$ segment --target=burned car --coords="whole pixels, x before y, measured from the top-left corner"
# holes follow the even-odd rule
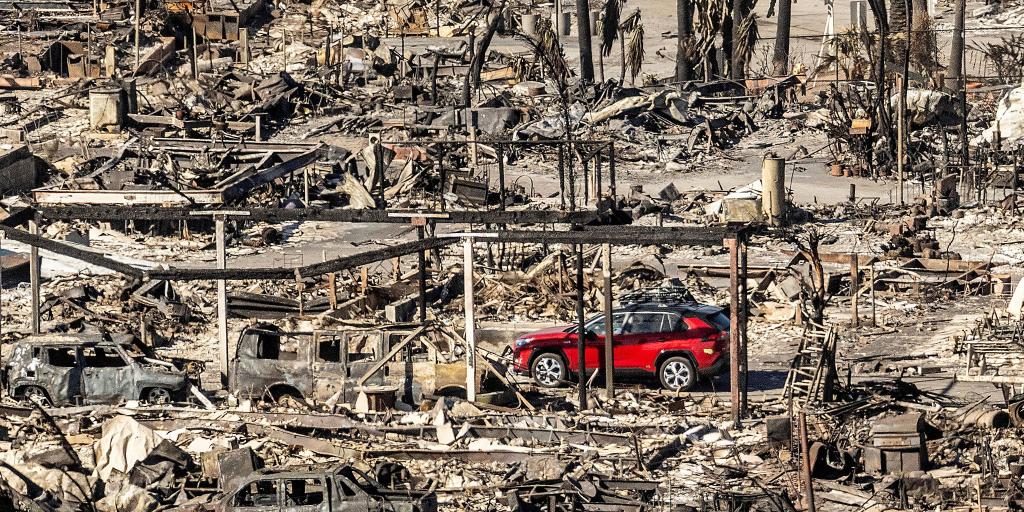
[[[17,399],[33,400],[45,405],[62,406],[78,404],[115,403],[122,401],[139,399],[154,403],[166,403],[183,394],[189,381],[187,373],[171,362],[158,359],[144,353],[132,346],[105,339],[101,336],[54,334],[28,336],[12,344],[9,357],[4,363],[0,378],[7,393]]]
[[[415,489],[387,487],[365,473],[349,465],[344,465],[336,468],[322,471],[283,471],[261,470],[245,479],[236,489],[226,494],[213,509],[219,512],[240,512],[254,510],[289,510],[315,512],[359,512],[382,511],[407,512],[435,512],[437,508],[436,494],[430,489]]]
[[[413,401],[424,395],[443,392],[453,385],[465,386],[466,368],[463,361],[442,361],[437,350],[413,348],[411,362],[396,351],[417,330],[400,326],[385,329],[352,327],[342,330],[316,330],[309,332],[289,332],[270,324],[262,323],[243,329],[230,362],[228,389],[238,397],[278,402],[296,399],[309,405],[320,405],[332,400],[351,403],[366,386],[408,391]],[[481,383],[481,392],[488,389]]]

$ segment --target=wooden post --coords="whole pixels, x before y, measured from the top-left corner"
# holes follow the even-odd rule
[[[730,346],[730,381],[731,415],[733,421],[738,427],[741,421],[740,396],[740,361],[741,349],[740,345],[739,312],[740,307],[739,300],[739,246],[737,238],[724,239],[724,245],[730,250]]]
[[[420,324],[425,326],[427,321],[426,308],[426,260],[425,251],[421,249],[417,254],[418,276],[418,298],[419,320]],[[425,237],[424,226],[417,227],[417,239],[422,241]]]
[[[859,295],[859,262],[857,253],[851,253],[850,255],[851,305],[851,326],[855,328],[860,327],[860,322],[858,309]]]
[[[612,285],[611,244],[604,244],[602,247],[603,259],[603,273],[604,311],[605,320],[604,321],[605,332],[604,347],[605,384],[606,392],[606,398],[610,399],[614,397],[614,384],[613,380],[614,364],[613,340],[614,332],[612,306]]]
[[[904,161],[905,145],[904,141],[905,137],[906,85],[906,76],[897,76],[897,82],[900,93],[898,97],[897,128],[897,169],[898,197],[899,205],[905,205],[904,194]],[[909,40],[906,44],[910,45]]]
[[[221,367],[221,377],[222,383],[227,384],[229,376],[229,358],[227,314],[226,280],[217,280],[217,310],[218,344]],[[215,224],[216,264],[218,269],[226,269],[225,219],[223,215],[214,216]]]
[[[41,260],[39,254],[39,248],[33,244],[30,248],[30,282],[31,304],[31,330],[32,334],[39,334],[41,331],[40,306],[40,290],[41,268]],[[34,235],[39,235],[39,227],[36,219],[29,221],[29,232]]]
[[[497,161],[499,178],[499,198],[500,202],[499,209],[501,211],[505,211],[507,198],[506,195],[505,176],[504,157],[504,146],[499,143],[496,146]]]
[[[239,45],[240,51],[239,59],[241,63],[246,64],[246,68],[248,68],[250,57],[249,39],[248,28],[242,26],[239,30]]]
[[[474,306],[473,297],[474,290],[473,273],[473,245],[474,239],[467,236],[464,240],[464,278],[465,320],[466,359],[467,367],[466,379],[467,391],[467,400],[473,403],[476,399],[476,363],[475,358],[476,352]]]
[[[810,512],[815,512],[813,481],[810,469],[810,462],[809,445],[807,436],[806,413],[801,410],[798,415],[799,439],[800,437],[802,464],[802,473],[805,490],[805,511]]]
[[[584,302],[583,263],[583,244],[576,245],[577,254],[576,263],[576,281],[577,333],[578,372],[579,382],[579,410],[587,410],[587,380],[585,376],[585,353],[586,335],[584,311],[583,300]]]
[[[308,166],[303,168],[303,190],[304,206],[308,208],[310,199],[310,179]]]
[[[368,275],[367,268],[364,266],[360,268],[360,274],[361,294],[365,297],[367,293],[368,285]]]
[[[135,49],[135,69],[138,69],[140,64],[140,34],[141,12],[141,0],[135,0],[135,7],[134,39]]]
[[[871,307],[872,323],[872,327],[876,327],[877,325],[876,309],[875,292],[875,278],[876,278],[874,262],[872,262],[870,269],[870,289]]]
[[[739,318],[739,327],[740,348],[739,352],[740,362],[740,414],[743,419],[747,416],[748,406],[748,383],[749,371],[747,329],[749,307],[747,296],[747,244],[745,235],[739,233],[738,240],[740,247],[740,262],[738,279],[740,303]]]

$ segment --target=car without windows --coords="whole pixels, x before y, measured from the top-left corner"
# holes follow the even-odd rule
[[[243,480],[239,486],[222,497],[212,508],[218,512],[400,512],[435,512],[437,508],[436,494],[430,489],[387,488],[365,473],[351,466],[344,465],[336,468],[322,471],[298,471],[262,470]]]
[[[189,381],[188,373],[171,362],[159,359],[132,346],[108,340],[99,335],[46,334],[30,336],[14,343],[0,377],[8,394],[15,398],[35,401],[44,405],[63,406],[78,404],[93,404],[116,403],[127,400],[143,400],[153,403],[166,403],[182,396]]]
[[[729,319],[722,308],[693,302],[665,303],[646,302],[627,305],[612,312],[614,370],[616,374],[637,374],[656,375],[662,386],[670,390],[689,390],[703,377],[718,376],[728,368]],[[515,340],[513,350],[516,372],[528,374],[542,387],[556,387],[568,381],[578,367],[577,326],[560,326],[524,334]],[[592,318],[585,323],[585,368],[588,372],[601,369],[604,359],[604,314]]]

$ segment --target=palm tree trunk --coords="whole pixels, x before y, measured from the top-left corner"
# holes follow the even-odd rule
[[[773,71],[775,75],[780,76],[788,74],[791,16],[791,6],[792,0],[778,0],[777,28],[773,59]]]
[[[744,64],[745,56],[738,51],[740,46],[739,42],[742,36],[740,32],[743,20],[745,16],[743,5],[744,0],[732,0],[732,21],[731,28],[730,77],[734,80],[742,79],[744,76]]]
[[[576,0],[576,5],[578,25],[578,40],[581,70],[581,78],[584,83],[593,83],[594,79],[594,70],[592,52],[592,40],[590,27],[589,6],[588,0]]]
[[[692,15],[690,7],[690,0],[677,0],[676,4],[677,8],[677,35],[678,41],[677,45],[676,66],[676,80],[680,82],[688,81],[692,79],[692,64],[689,59],[688,54],[692,45]]]

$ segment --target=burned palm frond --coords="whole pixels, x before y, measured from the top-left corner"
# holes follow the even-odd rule
[[[618,28],[620,25],[621,11],[623,0],[607,0],[600,18],[601,46],[600,50],[603,56],[610,56],[614,43],[618,36]]]
[[[812,71],[816,74],[823,72],[835,66],[845,74],[845,78],[851,80],[860,80],[869,78],[871,71],[871,64],[865,56],[869,54],[870,48],[865,46],[863,38],[867,36],[853,28],[849,28],[836,35],[829,41],[832,51],[821,59],[817,68]]]
[[[638,9],[621,23],[621,27],[624,34],[629,33],[629,38],[623,65],[630,69],[631,79],[635,79],[639,74],[645,57],[644,40],[644,30],[640,10]]]
[[[749,62],[755,50],[759,35],[757,23],[757,14],[751,11],[748,16],[741,21],[739,28],[739,33],[740,37],[735,50],[741,57],[745,68],[745,63]]]
[[[927,74],[938,70],[942,68],[938,56],[939,52],[935,35],[932,31],[933,25],[931,18],[924,15],[921,19],[914,18],[914,26],[910,44],[910,51],[911,61],[922,73]]]
[[[534,36],[518,33],[519,38],[531,47],[547,68],[552,77],[562,85],[566,84],[571,73],[550,19],[540,18],[537,24]]]
[[[998,43],[986,42],[978,42],[971,44],[972,48],[982,53],[995,67],[1001,82],[1008,84],[1020,82],[1024,65],[1024,34],[1014,34],[1009,37],[1003,37]]]

